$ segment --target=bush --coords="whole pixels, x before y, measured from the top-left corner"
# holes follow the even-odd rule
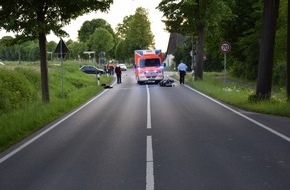
[[[37,92],[35,88],[36,84],[31,82],[30,80],[36,80],[34,75],[30,74],[22,69],[6,70],[8,69],[0,69],[0,112],[5,112],[9,111],[13,109],[20,108],[32,100],[35,99]],[[25,77],[27,76],[28,78]]]
[[[285,62],[280,62],[276,64],[275,63],[273,70],[273,84],[276,85],[282,86],[286,86],[287,70],[287,66]]]

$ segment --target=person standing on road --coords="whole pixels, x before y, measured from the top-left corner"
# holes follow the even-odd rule
[[[184,80],[186,73],[187,68],[186,63],[185,65],[181,59],[179,66],[178,64],[178,69],[180,77],[180,84],[184,84]]]
[[[121,68],[119,64],[118,63],[115,69],[115,71],[117,78],[117,82],[118,84],[122,83],[121,80],[122,71]]]

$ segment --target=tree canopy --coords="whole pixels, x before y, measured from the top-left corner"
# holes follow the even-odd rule
[[[101,27],[105,29],[115,38],[115,33],[111,26],[106,20],[102,19],[98,18],[100,19],[93,19],[90,21],[85,21],[82,25],[79,31],[78,32],[78,37],[80,42],[84,42],[84,43],[88,41],[89,37],[89,36],[93,34],[97,28]]]
[[[91,50],[95,51],[97,55],[101,52],[108,52],[113,49],[114,45],[114,40],[113,36],[110,32],[105,29],[101,27],[98,28],[94,30],[96,31],[91,35],[89,39],[88,44],[90,44]]]
[[[196,69],[195,73],[197,78],[202,79],[203,75],[203,64],[204,50],[205,30],[207,34],[214,33],[210,31],[217,28],[215,27],[223,20],[227,18],[231,17],[231,10],[223,0],[218,0],[212,1],[202,0],[180,1],[162,0],[157,8],[162,12],[166,19],[162,21],[166,24],[166,30],[172,33],[176,32],[192,38],[192,40],[196,40],[196,56]]]
[[[89,12],[98,10],[103,11],[107,11],[114,0],[104,0],[100,1],[96,0],[78,0],[74,1],[68,0],[31,0],[27,1],[19,0],[10,0],[8,1],[0,1],[0,28],[4,28],[5,30],[17,33],[16,40],[23,39],[37,39],[38,37],[40,51],[41,71],[42,93],[42,98],[43,102],[50,102],[48,83],[47,53],[46,48],[46,35],[52,32],[59,36],[66,35],[66,32],[62,30],[62,27],[69,23],[73,19],[81,15]]]
[[[17,0],[10,0],[8,1],[0,1],[0,27],[8,31],[15,32],[24,37],[37,38],[39,33],[50,34],[48,33],[52,32],[59,36],[66,35],[66,32],[62,30],[62,27],[70,23],[71,19],[74,19],[83,14],[96,10],[105,11],[109,9],[111,3],[113,3],[113,0],[106,0],[102,1],[94,0],[79,0],[75,1],[65,0],[60,1],[58,0],[31,0],[27,1]]]
[[[123,23],[118,25],[117,30],[117,34],[119,38],[117,49],[121,47],[125,47],[126,51],[126,53],[124,54],[124,51],[116,51],[116,57],[120,57],[124,58],[124,55],[128,55],[127,56],[127,59],[128,58],[133,55],[134,50],[141,49],[143,49],[154,48],[155,44],[154,40],[154,36],[151,30],[151,24],[148,17],[148,12],[145,8],[138,7],[136,10],[134,15],[127,16],[123,19]]]

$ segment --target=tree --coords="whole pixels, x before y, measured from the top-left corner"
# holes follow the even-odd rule
[[[97,57],[97,59],[100,52],[109,52],[114,46],[114,39],[111,33],[105,29],[101,27],[98,27],[92,35],[91,35],[89,40],[88,43],[91,48],[92,51],[93,49],[96,53]]]
[[[122,39],[121,41],[120,39],[115,49],[115,57],[118,61],[123,62],[127,59],[131,57],[127,55],[130,55],[130,53],[128,54],[126,50],[127,48],[128,50],[125,40]]]
[[[236,2],[229,5],[234,15],[230,22],[225,21],[220,25],[221,29],[221,34],[216,39],[221,41],[223,39],[231,43],[232,47],[233,47],[231,51],[227,56],[228,62],[230,64],[226,64],[230,67],[230,73],[237,77],[241,77],[250,80],[256,80],[258,71],[258,58],[260,42],[261,29],[261,25],[262,9],[263,11],[261,0],[254,1],[250,0],[235,0]],[[210,41],[211,47],[210,51],[221,55],[220,51],[215,47],[217,46],[212,44],[213,40]]]
[[[78,37],[81,43],[82,42],[87,43],[88,46],[89,51],[91,48],[90,44],[86,42],[90,39],[90,36],[94,33],[97,28],[103,28],[107,30],[113,37],[114,41],[114,47],[116,46],[117,42],[117,38],[115,33],[111,26],[106,20],[102,19],[93,19],[90,21],[85,21],[78,32]],[[110,51],[106,52],[106,54],[112,57],[114,57],[114,52],[115,54],[114,48]]]
[[[16,51],[14,46],[11,45],[12,40],[13,42],[13,37],[11,36],[4,36],[0,41],[0,56],[2,60],[16,60],[15,57],[14,53],[12,53]]]
[[[288,28],[287,29],[287,82],[286,86],[287,96],[287,100],[290,101],[290,51],[289,53],[290,49],[290,27],[289,29],[290,25],[290,4],[289,0],[288,1],[288,7],[287,24]]]
[[[71,43],[68,46],[68,47],[70,51],[70,58],[77,59],[78,59],[84,56],[83,52],[86,50],[87,50],[87,48],[86,44],[82,42],[77,42],[75,41]]]
[[[256,91],[256,97],[258,100],[269,99],[271,95],[272,81],[272,77],[274,57],[275,38],[276,32],[277,22],[279,10],[279,0],[266,0],[268,1],[264,1],[263,20],[263,26],[262,33],[260,50],[259,63],[258,77]]]
[[[61,28],[70,22],[70,20],[76,18],[81,15],[92,11],[99,10],[104,11],[108,10],[113,1],[114,0],[104,0],[100,1],[94,0],[78,0],[74,1],[68,0],[31,0],[27,1],[19,0],[11,0],[7,1],[0,1],[0,27],[12,32],[18,33],[16,40],[23,39],[37,39],[38,37],[40,52],[41,72],[42,94],[42,100],[45,104],[50,102],[48,82],[47,54],[46,49],[46,35],[52,31],[59,36],[68,35]]]
[[[117,30],[117,32],[118,36],[125,40],[125,45],[127,48],[127,52],[131,55],[133,54],[134,50],[141,49],[147,49],[151,47],[154,48],[155,43],[154,42],[154,36],[151,30],[150,23],[148,16],[148,11],[143,8],[139,7],[136,10],[134,15],[132,15],[128,16],[123,19],[123,24],[119,24]]]
[[[202,79],[203,77],[203,65],[204,49],[205,31],[208,26],[208,29],[215,28],[220,22],[223,18],[231,16],[231,11],[227,5],[223,0],[217,0],[213,1],[201,0],[176,1],[172,0],[162,0],[157,8],[162,11],[166,19],[164,22],[166,26],[166,30],[173,33],[174,32],[180,33],[186,36],[190,36],[194,39],[197,39],[197,45],[196,49],[197,53],[195,74],[197,78]]]
[[[154,47],[154,36],[151,30],[150,24],[151,26],[151,24],[148,17],[148,11],[143,8],[140,7],[136,9],[135,13],[132,18],[128,24],[129,29],[126,32],[126,40],[129,45],[129,49],[133,51],[133,50],[140,49],[147,49],[150,47]]]
[[[109,23],[103,19],[93,19],[90,21],[85,21],[82,25],[79,31],[78,32],[78,37],[80,42],[82,42],[86,43],[89,39],[90,35],[92,35],[95,31],[97,28],[101,27],[105,29],[110,32],[113,36],[115,35],[114,31]]]

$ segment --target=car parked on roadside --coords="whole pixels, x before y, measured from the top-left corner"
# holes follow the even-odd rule
[[[125,64],[119,64],[120,67],[122,71],[126,71],[127,69],[127,68]]]
[[[105,74],[106,72],[102,69],[100,69],[94,66],[90,65],[85,65],[83,66],[79,69],[79,70],[85,73],[90,74]]]

